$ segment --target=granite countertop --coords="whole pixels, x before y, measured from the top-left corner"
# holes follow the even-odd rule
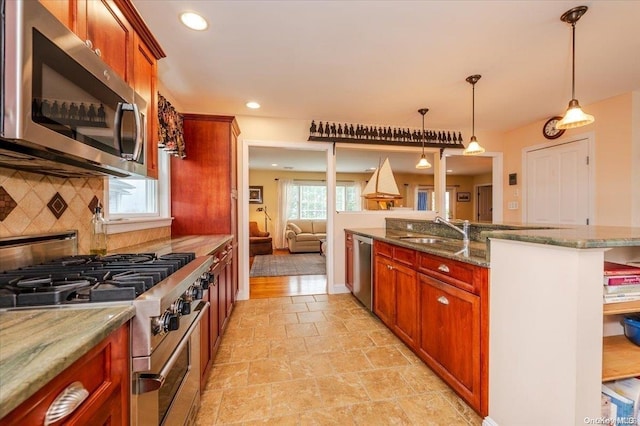
[[[501,239],[581,249],[640,246],[640,227],[589,226],[567,226],[559,225],[551,229],[533,229],[505,230],[493,231],[486,233],[487,238],[492,239]]]
[[[361,228],[357,229],[346,229],[348,231],[377,240],[389,243],[427,253],[484,267],[489,267],[488,248],[488,242],[471,241],[469,246],[470,252],[468,257],[455,253],[463,248],[462,240],[435,235],[393,229],[379,228]],[[424,237],[431,236],[439,240],[437,243],[429,244],[411,242],[402,238],[409,237]]]
[[[153,252],[159,254],[167,254],[173,252],[195,252],[196,256],[203,256],[211,254],[223,245],[231,240],[234,236],[223,234],[217,234],[215,235],[198,235],[184,236],[167,239],[158,240],[118,249],[109,252],[109,254],[116,253]]]
[[[100,306],[92,305],[72,306],[18,310],[0,312],[0,419],[40,389],[83,355],[134,316],[135,310],[131,304],[104,304]]]

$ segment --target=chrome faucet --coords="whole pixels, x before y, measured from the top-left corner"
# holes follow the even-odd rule
[[[468,220],[464,220],[462,229],[452,224],[441,216],[435,216],[434,222],[448,226],[450,228],[455,230],[463,235],[463,249],[454,254],[461,254],[466,257],[470,256],[469,255],[469,233],[470,223]]]

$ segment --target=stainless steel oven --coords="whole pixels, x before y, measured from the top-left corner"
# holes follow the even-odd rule
[[[209,302],[200,302],[197,308],[191,314],[180,317],[180,326],[172,335],[170,339],[165,339],[150,357],[150,367],[149,371],[133,373],[133,384],[132,411],[135,416],[132,420],[134,425],[148,426],[167,425],[187,425],[194,424],[200,402],[200,321],[208,316]]]
[[[23,156],[29,155],[56,163],[73,165],[115,176],[146,175],[144,148],[146,131],[146,102],[87,45],[61,23],[38,1],[0,0],[2,11],[0,47],[2,64],[0,99],[2,118],[0,122],[0,165],[16,168],[26,167]]]

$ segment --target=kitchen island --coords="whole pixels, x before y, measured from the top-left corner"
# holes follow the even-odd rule
[[[598,418],[600,414],[600,389],[602,381],[640,375],[640,347],[631,344],[624,338],[620,320],[625,312],[640,312],[640,302],[631,302],[615,307],[608,305],[603,308],[602,291],[603,261],[625,262],[640,261],[640,228],[587,226],[531,226],[491,225],[472,234],[469,257],[454,254],[463,242],[448,241],[429,243],[413,243],[405,237],[442,237],[428,220],[426,228],[412,221],[410,231],[405,223],[394,221],[391,227],[346,230],[384,243],[470,264],[490,268],[488,288],[479,296],[487,301],[480,309],[486,315],[488,347],[488,415],[485,419],[485,426],[495,425],[584,424],[584,418]],[[418,293],[405,293],[419,299]],[[625,365],[620,372],[620,357]],[[388,268],[387,263],[375,264]],[[458,322],[456,328],[465,326]]]

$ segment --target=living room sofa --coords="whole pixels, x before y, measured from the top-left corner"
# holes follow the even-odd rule
[[[320,252],[321,248],[321,240],[326,239],[326,220],[291,220],[287,222],[285,237],[287,241],[290,253],[299,253]]]

